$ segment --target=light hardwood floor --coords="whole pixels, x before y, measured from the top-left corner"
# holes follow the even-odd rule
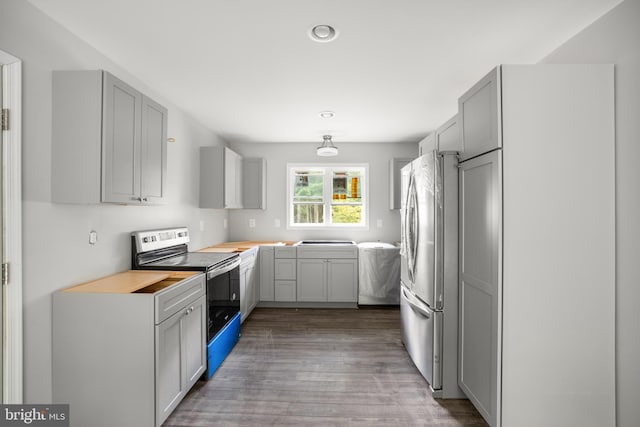
[[[241,339],[210,381],[198,382],[165,423],[164,427],[237,425],[244,426],[271,425],[360,426],[486,426],[484,420],[467,400],[436,400],[431,397],[427,384],[413,365],[401,342],[399,310],[395,308],[334,309],[284,309],[256,308],[243,325]]]

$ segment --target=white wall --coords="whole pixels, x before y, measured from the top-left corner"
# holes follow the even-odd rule
[[[616,374],[617,426],[622,427],[634,427],[640,425],[640,334],[638,330],[640,323],[640,271],[637,266],[640,253],[640,158],[640,0],[626,0],[593,24],[562,45],[542,61],[546,63],[615,63],[616,93],[616,274]],[[592,319],[597,322],[597,312]]]
[[[339,149],[339,156],[327,158],[318,157],[314,152],[319,143],[249,143],[231,144],[232,148],[244,157],[265,157],[267,166],[267,210],[250,209],[233,211],[229,220],[230,229],[229,236],[231,240],[284,240],[295,241],[303,239],[349,239],[357,241],[382,241],[392,242],[400,240],[400,221],[399,210],[389,210],[389,160],[395,157],[416,157],[418,152],[417,143],[391,144],[387,143],[360,144],[335,142]],[[370,217],[368,230],[321,231],[305,230],[287,230],[286,219],[287,163],[367,163],[369,167],[369,201]],[[249,228],[249,219],[256,219],[256,228]],[[277,218],[282,225],[278,228],[273,225]],[[377,228],[377,220],[382,220],[382,228]]]
[[[191,246],[196,248],[227,240],[228,234],[222,223],[228,212],[221,210],[202,210],[198,208],[199,176],[199,146],[225,144],[219,138],[184,114],[173,105],[88,45],[54,22],[23,0],[2,0],[0,12],[0,48],[23,61],[23,266],[25,403],[48,403],[52,401],[51,376],[51,293],[58,289],[130,268],[130,232],[139,229],[185,225],[193,232]],[[72,205],[52,204],[50,187],[51,157],[51,71],[58,69],[106,69],[169,108],[168,135],[178,140],[168,145],[168,205],[159,207],[104,205]],[[87,244],[90,229],[98,232],[98,243],[94,246]],[[206,231],[200,232],[201,220]]]

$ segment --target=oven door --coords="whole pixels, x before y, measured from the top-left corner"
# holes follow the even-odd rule
[[[219,266],[213,268],[207,272],[207,285],[208,325],[207,342],[209,342],[227,323],[240,309],[240,258],[237,257],[226,262]]]

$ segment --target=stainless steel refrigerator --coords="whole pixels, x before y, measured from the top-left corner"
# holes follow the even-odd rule
[[[401,212],[401,321],[403,342],[413,362],[429,384],[435,397],[452,398],[465,397],[457,385],[458,261],[457,236],[458,218],[458,186],[457,153],[445,153],[429,152],[404,167],[401,172],[402,191]]]

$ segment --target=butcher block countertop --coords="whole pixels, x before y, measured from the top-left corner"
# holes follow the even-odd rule
[[[222,243],[212,246],[205,248],[199,250],[199,252],[214,252],[223,253],[242,252],[250,249],[256,246],[265,245],[292,246],[295,242],[289,241],[239,241],[235,242],[228,242]]]
[[[137,291],[148,292],[145,288],[149,287],[151,291],[156,291],[182,280],[200,273],[199,272],[183,271],[178,272],[172,271],[129,270],[102,278],[70,287],[63,290],[63,292],[98,293],[133,293]]]

